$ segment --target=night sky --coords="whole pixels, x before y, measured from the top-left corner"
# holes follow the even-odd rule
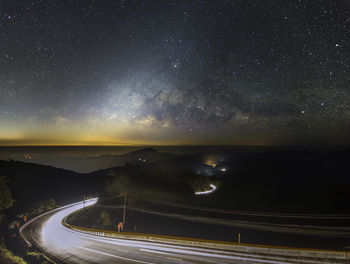
[[[175,144],[293,145],[298,144],[349,145],[350,138],[350,1],[315,0],[207,1],[126,0],[80,1],[49,0],[45,1],[23,1],[9,0],[0,2],[0,144]]]

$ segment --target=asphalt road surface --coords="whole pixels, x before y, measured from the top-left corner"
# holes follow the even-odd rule
[[[111,238],[105,237],[98,233],[94,234],[86,234],[78,231],[72,230],[62,224],[62,220],[71,213],[86,206],[93,205],[97,199],[92,199],[85,202],[80,202],[63,207],[39,216],[26,223],[20,230],[22,236],[27,242],[46,254],[51,259],[57,263],[143,263],[147,264],[182,263],[272,263],[276,264],[287,263],[296,263],[292,260],[288,261],[277,256],[260,256],[252,254],[239,252],[233,252],[221,250],[175,245],[160,243]]]

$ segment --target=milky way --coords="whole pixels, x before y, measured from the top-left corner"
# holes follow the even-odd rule
[[[0,144],[259,144],[349,144],[350,116],[350,1],[342,1],[173,1],[70,1],[53,0],[49,1],[2,1],[0,8]]]

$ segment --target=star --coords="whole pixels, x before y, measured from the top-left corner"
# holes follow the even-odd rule
[[[34,1],[36,10],[34,15],[32,1],[25,4],[14,2],[1,8],[1,20],[0,47],[2,51],[0,86],[0,127],[11,125],[11,131],[16,131],[24,137],[43,138],[55,138],[66,137],[71,139],[94,138],[107,138],[116,144],[122,139],[126,142],[150,142],[164,144],[178,142],[205,144],[278,144],[319,140],[319,142],[350,142],[347,129],[350,119],[349,61],[350,55],[350,42],[346,25],[349,19],[341,4],[336,1],[326,4],[309,5],[302,1],[298,4],[290,5],[282,1],[269,5],[261,1],[251,5],[245,5],[243,1],[214,1],[210,2],[196,1],[161,1],[157,2],[121,1],[111,4],[93,1],[83,1],[78,5],[70,5],[66,3]],[[12,114],[5,120],[5,110]],[[54,133],[50,127],[56,127]]]

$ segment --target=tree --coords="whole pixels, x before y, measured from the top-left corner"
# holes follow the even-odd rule
[[[0,242],[0,263],[7,264],[27,264],[27,263],[24,259],[20,257],[15,255],[8,249],[7,248],[3,242]]]
[[[10,189],[8,187],[8,181],[6,177],[2,176],[0,176],[0,221],[3,215],[2,214],[3,210],[7,209],[12,206],[14,201],[12,198]]]
[[[112,179],[107,183],[106,187],[106,191],[110,196],[128,193],[131,184],[129,178],[125,175],[118,175],[114,173],[111,173],[110,175]]]
[[[42,213],[42,212],[54,209],[56,204],[54,199],[47,199],[40,201],[41,202],[34,203],[30,211],[31,214],[36,215]]]
[[[111,228],[112,224],[112,221],[110,215],[107,211],[103,210],[100,215],[101,223],[102,227],[105,228]]]

